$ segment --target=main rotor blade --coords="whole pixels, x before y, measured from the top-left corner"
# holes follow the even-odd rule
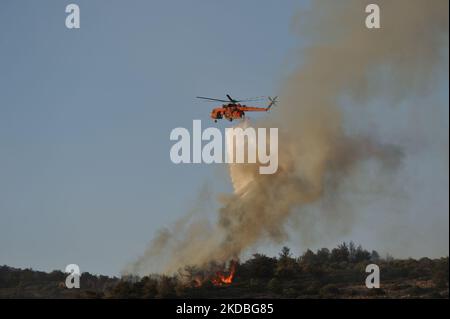
[[[201,99],[213,101],[225,102],[228,103],[229,101],[218,99],[211,98],[198,96],[195,98]]]
[[[262,101],[266,99],[266,97],[262,96],[258,97],[251,98],[240,100],[237,102],[243,102],[258,101]]]

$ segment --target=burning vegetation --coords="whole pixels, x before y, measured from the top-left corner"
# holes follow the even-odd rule
[[[217,271],[215,275],[211,280],[212,283],[216,286],[228,285],[232,283],[235,274],[236,268],[236,261],[232,260],[230,263],[229,269],[227,273],[226,273],[222,271]]]
[[[188,286],[195,287],[200,287],[206,284],[211,284],[215,286],[226,286],[232,284],[234,278],[236,273],[236,268],[238,264],[238,260],[231,260],[227,268],[225,264],[220,265],[214,264],[210,264],[207,270],[201,270],[196,267],[187,266],[184,270],[180,272],[182,278],[187,278]]]

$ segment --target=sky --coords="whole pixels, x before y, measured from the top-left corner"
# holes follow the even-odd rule
[[[72,31],[65,27],[67,1],[53,0],[1,0],[0,6],[0,265],[45,270],[64,269],[67,264],[78,264],[81,270],[99,274],[118,275],[125,265],[141,254],[155,233],[161,228],[172,223],[194,205],[199,192],[206,187],[215,193],[232,190],[225,169],[219,165],[174,165],[169,158],[171,129],[178,127],[191,128],[193,118],[208,123],[211,105],[194,99],[199,95],[221,98],[228,93],[238,98],[277,94],[284,78],[289,75],[297,62],[293,57],[306,43],[292,33],[292,19],[296,11],[307,9],[308,1],[211,1],[77,0],[81,13],[81,29]],[[448,137],[438,135],[448,131],[448,108],[434,112],[409,112],[408,108],[400,106],[389,113],[380,110],[379,101],[373,100],[365,110],[352,109],[347,118],[356,123],[363,118],[371,118],[353,129],[366,129],[369,122],[384,140],[398,137],[398,143],[409,144],[402,139],[411,129],[408,123],[414,122],[426,144],[431,146],[424,151],[414,150],[409,169],[418,173],[406,183],[416,183],[424,200],[405,219],[417,219],[418,235],[439,229],[443,235],[434,240],[448,240],[448,216],[441,213],[448,208]],[[431,98],[437,100],[439,105],[448,100],[448,68]],[[355,230],[351,235],[365,244],[381,234]],[[432,198],[438,218],[422,215]],[[425,241],[421,250],[425,256],[432,241]],[[380,224],[389,224],[389,220],[381,219]]]
[[[175,127],[191,128],[193,118],[208,122],[211,104],[197,101],[194,96],[203,95],[221,98],[228,93],[241,98],[275,94],[280,80],[288,71],[287,62],[290,50],[298,42],[290,31],[290,18],[303,3],[298,1],[285,1],[282,6],[276,2],[242,1],[89,1],[77,0],[81,15],[81,29],[71,31],[65,27],[65,8],[69,1],[50,0],[34,1],[0,1],[0,146],[0,264],[46,270],[63,269],[70,263],[77,263],[83,271],[117,275],[123,266],[141,253],[157,229],[170,223],[185,212],[205,183],[217,190],[231,189],[227,177],[217,166],[176,166],[169,160],[170,132]]]

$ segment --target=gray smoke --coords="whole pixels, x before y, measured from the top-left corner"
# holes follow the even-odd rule
[[[442,66],[443,48],[448,47],[448,0],[436,0],[432,2],[416,0],[377,1],[381,9],[381,30],[369,30],[364,26],[366,1],[314,1],[308,12],[301,12],[293,19],[293,30],[310,45],[302,51],[296,62],[300,67],[281,84],[280,103],[266,120],[253,126],[279,127],[279,169],[275,175],[258,175],[258,165],[230,165],[229,170],[235,190],[233,194],[222,196],[217,222],[191,214],[176,223],[174,227],[161,231],[153,240],[144,255],[126,269],[128,273],[145,274],[152,272],[172,273],[187,265],[204,266],[211,262],[225,262],[238,257],[249,248],[263,241],[281,243],[289,238],[286,224],[295,229],[304,244],[313,246],[320,234],[326,234],[333,239],[350,231],[364,206],[364,197],[368,194],[380,200],[389,192],[395,192],[391,186],[393,177],[401,170],[405,159],[403,146],[378,140],[379,134],[355,129],[351,112],[345,111],[347,103],[363,106],[374,96],[383,96],[383,101],[397,105],[412,93],[425,95],[434,84],[436,67]],[[199,203],[206,199],[200,196]]]

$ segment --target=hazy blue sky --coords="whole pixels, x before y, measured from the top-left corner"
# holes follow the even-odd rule
[[[12,1],[2,0],[0,7],[0,264],[41,269],[63,269],[67,263],[78,263],[83,270],[99,273],[118,273],[124,265],[142,252],[156,230],[183,214],[205,181],[218,189],[227,189],[226,175],[207,165],[176,167],[169,160],[169,132],[177,126],[191,127],[193,119],[208,120],[211,104],[195,101],[195,95],[223,96],[227,92],[239,97],[249,97],[276,93],[278,83],[287,70],[287,57],[296,40],[289,31],[291,17],[302,1],[266,2],[256,1],[74,1],[81,9],[81,30],[68,30],[65,26],[65,7],[71,1]]]
[[[196,95],[248,97],[277,94],[282,81],[298,61],[291,59],[305,43],[291,33],[291,20],[297,10],[307,7],[307,1],[223,1],[191,0],[187,1],[89,0],[66,1],[56,0],[25,1],[1,0],[0,5],[0,264],[46,270],[63,269],[69,263],[79,264],[82,271],[117,275],[125,265],[141,254],[157,230],[170,224],[191,207],[200,189],[206,186],[216,192],[231,189],[225,169],[206,165],[175,166],[169,159],[170,131],[177,126],[190,127],[193,119],[201,119],[208,124],[211,105],[195,100]],[[410,101],[431,107],[410,109],[407,101],[391,111],[384,109],[380,99],[371,100],[365,109],[351,108],[345,121],[352,121],[354,130],[373,130],[381,141],[402,144],[407,154],[400,182],[420,192],[407,193],[415,199],[411,208],[393,222],[388,214],[375,218],[382,208],[396,202],[394,196],[381,203],[367,205],[364,217],[347,239],[354,239],[373,248],[384,249],[375,241],[386,233],[395,234],[406,224],[411,236],[399,239],[391,246],[400,247],[408,255],[420,251],[416,256],[448,254],[448,109],[448,77],[448,64],[430,95]],[[81,8],[81,30],[68,30],[65,26],[65,6],[73,1]],[[447,244],[435,251],[430,248],[445,240]],[[418,240],[413,243],[404,240],[412,236]],[[334,246],[336,239],[325,243]]]

